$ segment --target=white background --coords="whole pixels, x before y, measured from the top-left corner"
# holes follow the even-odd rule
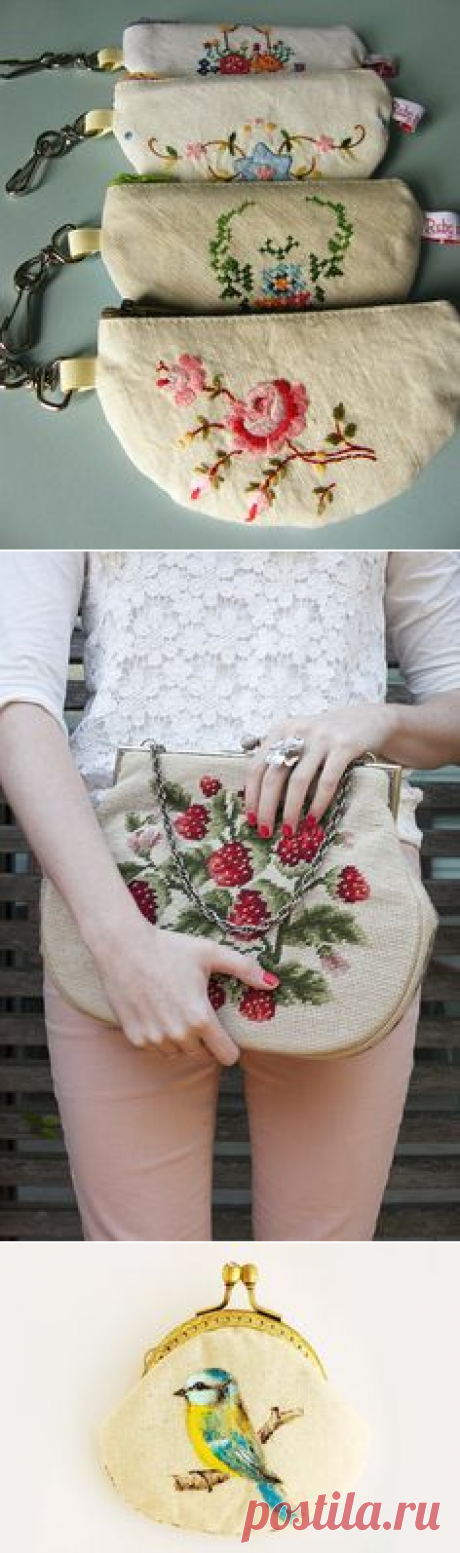
[[[258,1261],[261,1272],[259,1297],[312,1339],[336,1388],[371,1421],[374,1435],[370,1461],[357,1490],[356,1506],[368,1500],[383,1500],[382,1519],[393,1519],[399,1500],[441,1500],[440,1531],[421,1536],[407,1511],[407,1527],[399,1532],[349,1532],[347,1545],[395,1547],[406,1553],[425,1546],[451,1553],[459,1546],[457,1499],[459,1460],[458,1400],[460,1376],[458,1322],[460,1247],[454,1244],[246,1244],[133,1243],[7,1245],[0,1251],[0,1440],[2,1464],[2,1540],[6,1553],[143,1553],[184,1549],[184,1553],[206,1553],[212,1540],[154,1524],[125,1506],[98,1465],[95,1438],[99,1422],[140,1375],[144,1351],[187,1315],[220,1299],[223,1260]],[[215,1547],[229,1553],[240,1545],[238,1539],[218,1538]],[[299,1536],[288,1530],[286,1540],[290,1547],[304,1548]],[[253,1548],[274,1546],[255,1533],[248,1545]],[[334,1533],[324,1531],[320,1549]]]

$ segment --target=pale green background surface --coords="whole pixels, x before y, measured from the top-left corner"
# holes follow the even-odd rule
[[[396,548],[455,547],[460,539],[460,433],[456,434],[406,494],[363,517],[315,530],[250,526],[216,522],[180,508],[134,469],[110,431],[94,394],[83,396],[60,417],[40,410],[30,393],[0,393],[0,547],[257,547]],[[361,34],[372,51],[395,53],[402,63],[395,91],[426,103],[431,116],[415,137],[395,131],[381,174],[405,177],[424,208],[460,210],[460,94],[460,0],[349,0],[341,7],[336,0],[288,0],[246,0],[217,6],[207,0],[182,0],[160,10],[168,19],[269,21],[328,25],[346,22]],[[0,304],[3,315],[12,299],[11,278],[16,264],[37,251],[61,223],[98,224],[106,182],[120,170],[130,171],[114,139],[86,144],[52,166],[43,185],[27,198],[12,200],[0,192]],[[11,84],[0,80],[0,190],[11,173],[28,159],[38,131],[61,126],[89,108],[111,103],[112,78],[72,72],[42,73]],[[120,44],[123,27],[138,14],[125,0],[81,0],[73,5],[60,0],[0,0],[0,55]],[[99,311],[118,298],[101,263],[96,260],[59,274],[45,301],[42,360],[75,353],[94,353]],[[460,305],[460,250],[426,245],[414,298],[446,297]]]

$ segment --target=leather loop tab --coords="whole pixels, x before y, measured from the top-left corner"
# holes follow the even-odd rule
[[[84,116],[84,133],[88,136],[97,135],[102,136],[108,134],[113,133],[113,109],[94,109],[87,112]]]
[[[124,62],[123,51],[112,47],[99,49],[97,53],[98,66],[101,70],[114,71],[123,68]]]
[[[99,253],[101,249],[101,242],[102,234],[100,228],[93,228],[85,227],[83,228],[76,228],[69,233],[68,242],[69,252],[73,260],[81,259]]]

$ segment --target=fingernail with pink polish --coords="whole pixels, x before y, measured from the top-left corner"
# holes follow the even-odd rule
[[[293,830],[292,826],[288,823],[284,822],[282,826],[282,834],[285,839],[292,839],[293,835]]]
[[[264,971],[263,976],[263,980],[265,984],[269,987],[274,988],[279,986],[279,978],[271,972]]]
[[[257,815],[254,811],[249,811],[246,816],[248,824],[253,828],[257,826]]]
[[[271,834],[271,828],[264,824],[263,825],[259,825],[258,830],[259,836],[263,839],[268,839]]]

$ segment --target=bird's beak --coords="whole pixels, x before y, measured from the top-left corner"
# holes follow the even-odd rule
[[[187,1395],[187,1391],[183,1388],[179,1389],[173,1393],[174,1396],[183,1397],[185,1398]]]

